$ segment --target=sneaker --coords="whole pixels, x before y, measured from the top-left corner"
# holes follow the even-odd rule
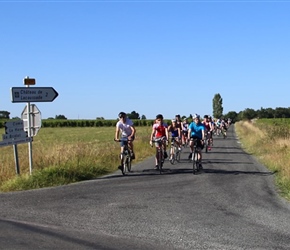
[[[123,169],[122,165],[120,165],[119,164],[118,169],[122,171]]]
[[[208,150],[211,150],[211,147],[208,147]]]
[[[157,164],[154,168],[155,170],[159,170],[159,166]]]
[[[188,159],[191,159],[192,157],[192,153],[190,153],[188,157]]]
[[[164,159],[168,158],[167,152],[165,150],[164,155]]]
[[[179,146],[178,150],[181,151],[181,148]]]
[[[199,167],[202,171],[203,168],[201,163],[199,163]]]

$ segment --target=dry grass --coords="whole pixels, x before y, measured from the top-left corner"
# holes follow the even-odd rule
[[[272,131],[268,130],[268,127],[259,126],[254,123],[247,121],[242,121],[235,124],[235,128],[238,136],[245,150],[250,153],[255,155],[261,162],[264,165],[272,171],[276,173],[276,180],[281,192],[284,197],[290,200],[290,149],[290,142],[288,138],[281,135],[276,134],[276,138],[272,133]]]
[[[119,144],[113,141],[115,131],[115,127],[95,127],[93,128],[42,128],[34,139],[32,144],[33,168],[33,174],[39,171],[43,171],[50,168],[56,171],[66,169],[74,170],[75,172],[79,171],[82,175],[86,175],[85,171],[92,171],[92,178],[96,177],[95,173],[99,175],[111,172],[116,171],[119,164],[119,154],[120,148]],[[13,148],[10,146],[1,148],[0,161],[0,186],[4,184],[8,181],[13,182],[16,176]],[[134,143],[136,158],[133,163],[137,163],[154,154],[153,150],[149,145],[149,140],[151,127],[137,127],[137,135]],[[18,155],[21,178],[29,174],[29,157],[27,144],[18,144]],[[70,181],[61,181],[65,183]]]

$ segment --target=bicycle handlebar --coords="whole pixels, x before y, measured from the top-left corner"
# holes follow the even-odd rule
[[[169,141],[165,139],[167,138],[165,137],[159,137],[161,138],[156,138],[150,141],[153,143],[162,143],[164,141]],[[153,145],[150,146],[153,147]]]
[[[119,142],[125,142],[132,141],[134,140],[130,140],[127,138],[123,138],[116,140],[114,137],[114,141]]]

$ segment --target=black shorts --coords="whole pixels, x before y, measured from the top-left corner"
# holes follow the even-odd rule
[[[204,144],[203,144],[201,139],[195,136],[191,137],[193,136],[189,137],[192,139],[197,139],[197,148],[200,148],[202,150],[204,148]]]

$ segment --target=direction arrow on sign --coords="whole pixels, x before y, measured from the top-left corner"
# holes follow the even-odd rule
[[[51,102],[59,95],[53,87],[12,87],[11,90],[11,95],[12,101],[13,103],[26,102]]]

